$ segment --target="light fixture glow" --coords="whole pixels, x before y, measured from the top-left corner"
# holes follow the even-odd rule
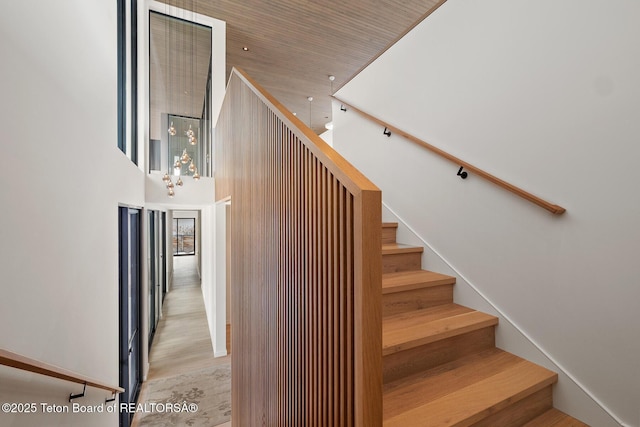
[[[191,159],[189,155],[187,154],[186,149],[184,149],[180,161],[181,159],[181,163],[184,164],[188,163]]]

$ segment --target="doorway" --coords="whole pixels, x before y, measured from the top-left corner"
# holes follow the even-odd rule
[[[119,349],[119,376],[120,386],[126,390],[120,395],[120,403],[135,403],[138,398],[141,382],[141,346],[140,321],[141,303],[140,291],[140,210],[120,206],[119,211]],[[120,427],[130,426],[134,414],[123,410],[120,414]]]
[[[162,311],[162,303],[166,290],[166,213],[154,210],[148,212],[148,255],[149,307],[149,333],[148,340],[150,350],[152,343]]]

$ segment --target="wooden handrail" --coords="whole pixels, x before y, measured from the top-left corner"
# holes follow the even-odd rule
[[[363,111],[341,99],[335,96],[331,96],[337,101],[352,109],[364,117],[380,125],[385,127],[390,131],[400,135],[412,142],[437,154],[442,157],[495,184],[555,214],[559,215],[564,213],[566,209],[558,205],[551,203],[497,177],[436,147],[370,114]]]
[[[53,365],[49,364],[15,353],[6,350],[0,349],[0,364],[11,367],[47,376],[93,387],[106,390],[115,393],[122,393],[126,390],[120,387],[106,384],[98,380],[93,379]]]

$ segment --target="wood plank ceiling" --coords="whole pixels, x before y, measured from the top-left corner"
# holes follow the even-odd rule
[[[444,0],[216,0],[163,0],[168,4],[223,20],[227,23],[227,78],[232,67],[240,67],[256,80],[317,133],[325,132],[324,124],[331,120],[331,103],[329,95],[347,82],[388,47],[438,7]],[[332,84],[329,79],[329,75],[336,76]],[[310,103],[307,99],[310,95],[315,99]]]

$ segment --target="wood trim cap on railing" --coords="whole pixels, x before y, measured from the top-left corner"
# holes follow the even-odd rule
[[[106,390],[115,393],[122,393],[126,390],[120,387],[106,384],[102,382],[53,365],[49,364],[15,353],[6,350],[0,349],[0,364],[11,367],[51,377],[89,386]]]
[[[293,129],[296,129],[299,133],[308,143],[308,147],[317,156],[327,164],[333,174],[340,178],[347,185],[349,189],[355,193],[362,191],[380,191],[378,187],[374,184],[363,174],[332,148],[310,128],[268,92],[242,69],[235,66],[232,70],[232,75],[236,75],[246,84],[253,89],[254,93],[261,98],[262,101],[278,112],[283,121]]]
[[[427,149],[444,158],[503,188],[545,209],[554,214],[559,215],[564,213],[566,209],[558,205],[551,203],[497,177],[436,147],[388,123],[369,114],[346,102],[335,96],[331,96],[336,100],[355,111],[364,117],[388,129],[389,131],[397,133],[410,141],[422,147]]]

